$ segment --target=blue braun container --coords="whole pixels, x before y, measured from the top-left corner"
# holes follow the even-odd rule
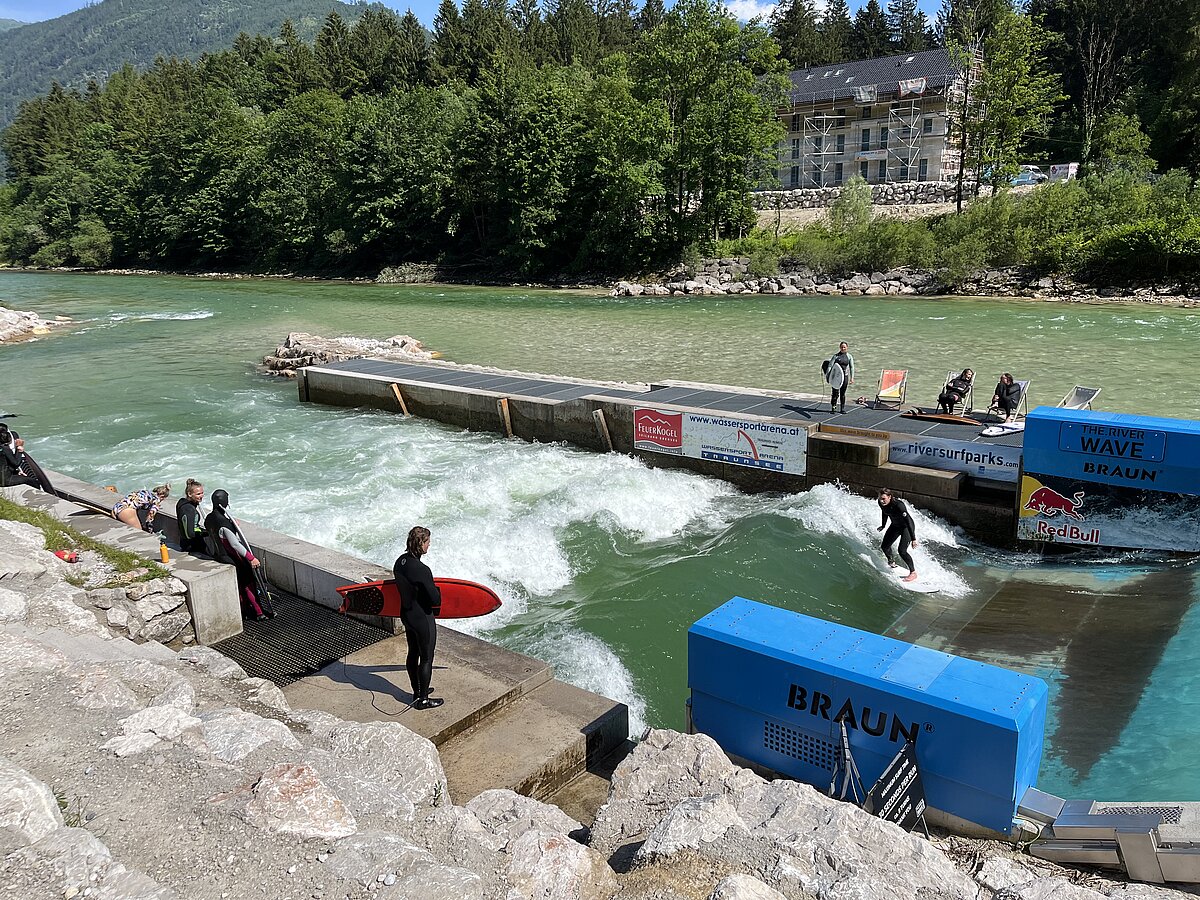
[[[737,597],[696,622],[688,631],[690,729],[709,735],[737,760],[828,790],[839,759],[841,721],[846,724],[851,752],[868,790],[907,740],[913,740],[931,818],[959,830],[1013,834],[1017,803],[1036,782],[1041,759],[1048,690],[1041,679]]]

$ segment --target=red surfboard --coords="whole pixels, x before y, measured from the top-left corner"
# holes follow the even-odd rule
[[[483,585],[465,580],[450,578],[433,578],[440,591],[442,603],[438,618],[446,619],[469,618],[486,615],[501,607],[501,600],[493,590]],[[339,612],[399,618],[402,598],[393,579],[336,587],[337,592],[344,598]]]

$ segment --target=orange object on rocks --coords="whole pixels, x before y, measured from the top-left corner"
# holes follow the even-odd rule
[[[54,551],[54,555],[68,563],[75,563],[79,560],[76,552],[71,550],[58,550]]]

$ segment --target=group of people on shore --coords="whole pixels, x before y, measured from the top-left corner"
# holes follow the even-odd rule
[[[259,571],[261,564],[228,510],[230,497],[224,489],[212,492],[212,511],[203,517],[200,505],[205,496],[204,484],[189,477],[183,497],[176,504],[180,550],[233,565],[236,569],[243,616],[258,621],[274,618],[277,612]],[[430,709],[443,705],[444,700],[430,696],[430,687],[437,633],[436,618],[440,611],[441,594],[429,568],[422,560],[430,547],[431,531],[417,525],[408,533],[405,552],[393,564],[393,573],[401,600],[401,616],[407,643],[406,669],[412,687],[413,709]],[[154,518],[170,495],[171,484],[162,484],[149,489],[138,490],[125,495],[113,506],[112,515],[127,525],[153,532]]]
[[[826,380],[831,386],[830,404],[832,413],[846,413],[845,400],[847,388],[855,383],[855,373],[854,360],[846,341],[842,341],[836,352],[823,362],[822,369]],[[1021,401],[1022,389],[1011,373],[1005,372],[1000,377],[989,406],[999,412],[1007,423],[1014,422]],[[946,414],[952,414],[955,407],[963,403],[964,398],[972,391],[975,374],[971,368],[965,368],[959,375],[951,377],[944,385],[937,402],[940,411]],[[858,402],[865,402],[865,397]]]
[[[205,495],[204,484],[188,477],[183,497],[176,504],[180,549],[194,555],[208,557],[235,567],[243,617],[259,621],[274,618],[276,614],[271,597],[257,571],[261,564],[229,511],[229,494],[220,488],[212,493],[212,511],[203,517],[199,506]],[[170,495],[171,485],[168,483],[127,493],[111,508],[112,516],[126,525],[154,533],[154,519]]]

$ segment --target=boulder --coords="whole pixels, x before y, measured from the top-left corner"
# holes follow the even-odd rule
[[[526,831],[532,829],[565,834],[581,839],[586,837],[587,829],[557,807],[518,794],[508,789],[493,789],[482,792],[465,805],[472,812],[486,829],[499,836],[507,843]]]
[[[693,850],[702,852],[705,847],[724,838],[732,829],[737,837],[749,837],[749,831],[727,796],[720,795],[685,799],[675,806],[655,827],[635,854],[635,861],[639,863],[653,862],[673,855],[682,850]]]
[[[27,601],[23,595],[9,589],[0,587],[0,624],[11,622],[19,622],[25,619],[28,607]]]
[[[167,643],[177,637],[191,622],[191,617],[187,609],[181,611],[160,615],[145,623],[139,631],[139,637],[147,641],[157,641],[161,643]]]
[[[507,896],[512,900],[541,900],[548,897],[557,900],[606,900],[615,893],[617,886],[616,877],[603,858],[595,851],[578,843],[563,834],[530,829],[517,836],[507,847],[508,860],[504,874],[512,889]]]
[[[252,795],[244,810],[247,821],[261,828],[308,838],[336,839],[353,834],[358,830],[355,820],[338,797],[320,780],[308,765],[284,763],[265,771],[252,789]]]
[[[734,874],[722,879],[706,900],[787,900],[783,895],[752,876],[744,874]]]
[[[233,708],[228,708],[201,714],[198,722],[202,724],[204,740],[213,756],[226,762],[237,762],[272,740],[289,749],[301,749],[301,745],[286,724],[277,720],[264,718],[244,710]]]
[[[460,868],[441,866],[436,866],[431,869],[399,880],[391,887],[386,887],[376,895],[391,900],[483,900],[484,894],[483,882],[478,875]],[[517,900],[521,895],[510,891],[504,900]],[[546,895],[547,900],[552,895]]]
[[[439,864],[437,860],[427,852],[417,847],[398,835],[373,831],[353,834],[338,841],[334,852],[325,861],[326,867],[334,876],[366,886],[390,875],[400,879],[416,872],[426,871]]]
[[[63,819],[56,799],[49,787],[0,755],[0,839],[4,843],[0,850],[7,850],[24,844],[33,843],[45,837],[63,825]]]
[[[245,671],[235,662],[217,651],[205,646],[197,646],[183,649],[178,655],[179,659],[204,669],[211,675],[217,678],[231,678],[243,681],[247,676]]]
[[[135,693],[115,674],[105,669],[97,669],[84,673],[74,691],[76,705],[88,709],[137,709],[142,705]]]

